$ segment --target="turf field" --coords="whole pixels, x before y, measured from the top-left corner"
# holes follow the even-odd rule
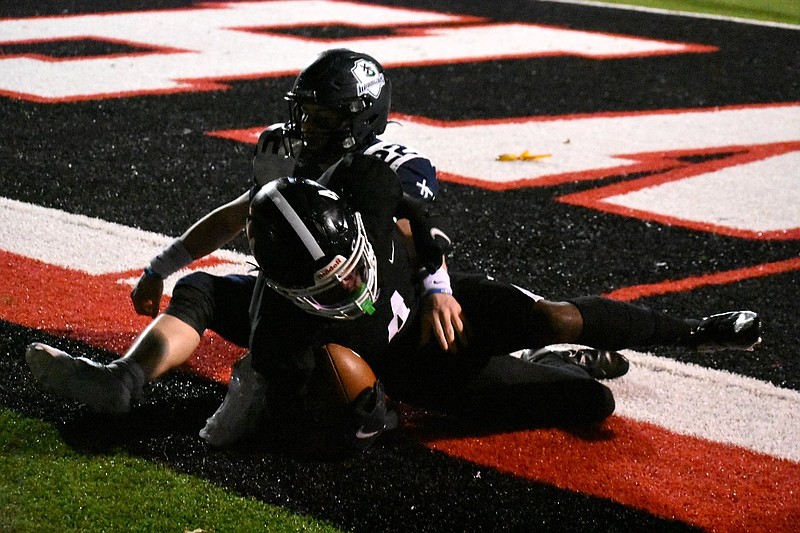
[[[796,331],[800,261],[800,9],[796,2],[635,2],[649,9],[587,3],[511,0],[497,4],[435,0],[203,3],[186,0],[58,3],[35,0],[0,6],[0,369],[0,531],[724,531],[792,531],[800,517],[800,334]],[[756,351],[695,354],[671,348],[629,353],[630,374],[611,383],[618,412],[599,428],[577,430],[478,431],[402,405],[402,429],[360,458],[321,457],[259,441],[231,450],[211,450],[196,434],[223,399],[231,362],[243,352],[210,334],[186,369],[153,384],[128,416],[102,417],[39,391],[22,360],[26,344],[37,339],[104,362],[116,357],[149,322],[132,311],[127,296],[142,267],[163,245],[203,214],[247,190],[253,134],[286,116],[282,98],[297,71],[320,49],[341,45],[369,51],[387,66],[394,83],[394,124],[384,136],[420,149],[435,162],[443,185],[440,200],[453,222],[458,244],[448,262],[455,269],[483,271],[556,299],[599,293],[691,317],[749,307],[764,317],[764,342]],[[220,273],[246,270],[246,243],[240,241],[197,266]]]

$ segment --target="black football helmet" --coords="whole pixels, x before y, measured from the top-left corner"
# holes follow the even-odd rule
[[[374,312],[373,304],[378,298],[377,262],[359,213],[351,211],[337,194],[314,181],[295,178],[279,178],[261,187],[251,201],[247,232],[251,250],[265,278],[267,285],[305,311],[329,318],[352,319]]]
[[[290,108],[290,119],[286,126],[291,135],[302,140],[301,159],[314,159],[334,157],[334,161],[346,153],[364,147],[384,131],[387,124],[391,101],[391,83],[381,64],[369,55],[346,49],[332,49],[322,53],[299,74],[291,91],[285,96]]]

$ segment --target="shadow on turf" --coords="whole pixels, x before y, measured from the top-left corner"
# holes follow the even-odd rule
[[[552,429],[557,428],[585,441],[596,442],[611,440],[614,436],[614,432],[602,423],[595,424],[564,426],[551,424],[532,424],[471,419],[467,420],[418,409],[401,403],[397,407],[403,423],[400,431],[413,436],[414,440],[425,442],[442,439],[474,438],[503,433],[542,429]]]
[[[155,384],[143,402],[134,406],[129,414],[115,416],[96,414],[82,407],[64,407],[57,427],[64,441],[75,450],[88,454],[110,453],[123,449],[132,454],[165,458],[193,453],[201,456],[222,455],[229,459],[260,456],[285,456],[297,461],[345,461],[361,454],[334,432],[319,431],[317,426],[305,424],[275,426],[266,424],[261,433],[235,446],[223,449],[211,448],[199,437],[198,432],[220,404],[225,392],[224,386],[185,375],[175,375]],[[403,423],[399,429],[385,433],[375,447],[418,446],[425,442],[440,439],[479,437],[500,433],[534,429],[529,426],[506,424],[478,424],[412,408],[405,405],[397,405]],[[561,428],[583,440],[602,441],[613,438],[612,432],[601,424],[593,426]]]
[[[217,383],[204,381],[191,375],[173,374],[150,386],[143,401],[133,405],[130,412],[122,415],[107,415],[95,413],[82,406],[61,406],[61,413],[55,416],[57,429],[66,443],[79,452],[89,454],[109,453],[123,449],[133,454],[155,457],[162,455],[166,457],[182,455],[188,451],[202,455],[223,455],[228,459],[259,456],[290,456],[295,460],[334,461],[343,460],[357,455],[360,450],[354,448],[333,431],[320,431],[319,427],[307,423],[287,424],[265,424],[259,434],[228,448],[216,449],[206,444],[197,433],[219,406],[225,394],[225,387]]]

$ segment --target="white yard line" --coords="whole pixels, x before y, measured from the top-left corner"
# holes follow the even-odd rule
[[[627,375],[605,383],[613,390],[617,405],[616,414],[636,420],[651,423],[680,434],[692,435],[708,440],[735,445],[773,456],[800,462],[800,392],[781,388],[755,379],[696,365],[681,363],[671,359],[630,351],[623,351],[631,363],[631,368]],[[750,357],[746,351],[740,357]]]

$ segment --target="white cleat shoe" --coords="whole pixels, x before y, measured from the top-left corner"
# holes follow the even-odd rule
[[[53,347],[40,343],[34,343],[28,346],[25,357],[28,365],[34,377],[44,389],[59,396],[77,401],[100,413],[117,414],[126,412],[130,410],[131,390],[106,366],[82,357],[74,357]]]
[[[267,384],[263,377],[252,368],[251,355],[247,354],[234,365],[231,378],[226,396],[222,404],[212,416],[208,418],[205,427],[200,430],[199,435],[210,445],[218,448],[232,445],[254,434],[262,425],[267,412],[266,390]]]

